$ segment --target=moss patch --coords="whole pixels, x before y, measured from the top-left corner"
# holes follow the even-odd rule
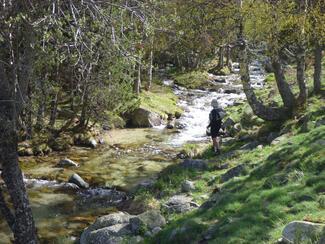
[[[140,96],[140,100],[141,102],[140,107],[159,114],[160,115],[164,118],[167,119],[167,115],[170,114],[175,115],[183,112],[181,108],[177,106],[178,97],[177,99],[177,97],[169,87],[165,87],[156,85],[154,85],[150,91],[143,91]]]

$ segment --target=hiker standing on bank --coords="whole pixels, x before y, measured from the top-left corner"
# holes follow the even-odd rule
[[[222,119],[225,115],[225,112],[219,106],[218,101],[217,99],[213,99],[211,102],[211,105],[213,108],[210,113],[209,116],[209,124],[206,129],[210,128],[210,133],[213,143],[213,147],[214,151],[218,156],[220,153],[220,146],[221,142],[220,131],[222,124]]]

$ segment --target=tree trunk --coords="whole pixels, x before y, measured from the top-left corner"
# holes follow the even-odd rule
[[[137,67],[137,79],[135,79],[134,84],[134,92],[138,95],[140,94],[141,78],[141,64],[139,63]]]
[[[224,66],[224,47],[222,46],[220,46],[219,51],[219,62],[218,64],[219,68],[223,68]]]
[[[321,92],[321,84],[322,66],[321,62],[322,60],[322,46],[318,43],[320,42],[316,42],[315,47],[314,54],[315,58],[314,69],[314,91],[317,95],[318,94]]]
[[[153,75],[153,49],[151,46],[149,61],[149,67],[148,76],[149,74],[148,81],[147,90],[150,90],[152,85]]]
[[[287,109],[282,108],[268,107],[264,105],[261,101],[259,101],[250,83],[249,68],[249,63],[245,40],[242,39],[240,45],[239,58],[240,56],[240,71],[241,79],[244,91],[249,104],[253,110],[254,114],[263,119],[269,121],[277,121],[282,120],[288,117]]]
[[[59,97],[59,92],[57,92],[52,95],[52,99],[50,105],[51,112],[50,113],[50,117],[49,126],[50,128],[54,128],[55,122],[56,122],[57,114],[58,101]]]
[[[0,164],[2,167],[2,171],[1,175],[7,187],[7,188],[13,208],[13,212],[4,212],[9,210],[8,204],[6,203],[1,190],[0,197],[0,205],[1,211],[13,232],[15,240],[15,243],[37,243],[36,231],[26,191],[23,180],[22,174],[18,164],[17,143],[17,130],[16,126],[17,116],[17,109],[15,89],[12,80],[15,76],[12,68],[5,68],[3,64],[0,64],[0,134]],[[5,74],[11,74],[8,76]]]
[[[278,89],[285,107],[288,111],[292,111],[293,110],[296,103],[295,97],[291,90],[289,85],[285,77],[283,68],[280,60],[278,59],[274,59],[272,60],[272,64],[274,71],[275,77]]]
[[[231,59],[230,61],[231,50],[230,45],[227,45],[226,48],[226,64],[225,64],[229,69],[230,71],[231,69]]]
[[[303,47],[299,47],[296,59],[297,57],[297,80],[299,88],[299,92],[298,103],[301,104],[301,105],[306,103],[307,99],[307,89],[305,81],[305,64],[306,66],[305,59],[305,50]]]

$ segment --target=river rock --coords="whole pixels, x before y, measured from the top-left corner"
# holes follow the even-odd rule
[[[67,158],[60,160],[58,164],[57,163],[57,167],[79,167],[79,164]]]
[[[89,184],[84,181],[78,174],[75,173],[70,177],[68,182],[71,183],[75,184],[81,188],[85,188],[85,189],[89,188]]]
[[[204,160],[200,160],[196,159],[198,160],[190,159],[185,159],[180,165],[181,167],[190,169],[205,170],[208,168],[208,165],[206,161]]]
[[[180,122],[176,120],[175,123],[175,128],[178,129],[185,129],[186,128],[186,124]]]
[[[80,240],[80,244],[99,243],[115,243],[121,243],[124,239],[120,236],[132,234],[129,224],[129,220],[133,216],[123,212],[114,213],[98,218],[95,223],[86,228],[82,234]]]
[[[200,206],[196,203],[192,201],[192,198],[184,195],[176,195],[172,197],[163,205],[163,207],[167,212],[172,213],[183,213],[194,209],[199,207]]]
[[[245,167],[243,164],[241,164],[239,165],[234,167],[228,170],[225,174],[221,175],[221,183],[223,183],[230,180],[231,179],[237,176],[238,176],[244,171]]]
[[[128,116],[129,121],[129,125],[132,127],[152,127],[161,125],[161,119],[159,115],[155,113],[148,110],[141,108],[137,108],[133,113]]]
[[[91,208],[108,207],[117,206],[128,200],[128,196],[125,192],[114,190],[116,189],[109,189],[96,188],[92,189],[88,189],[79,193],[78,204],[80,207],[88,209],[91,207]]]
[[[187,180],[184,182],[183,183],[181,187],[183,193],[184,192],[190,192],[196,189],[195,188],[194,182]]]
[[[282,238],[285,243],[292,243],[311,242],[316,237],[323,238],[322,235],[325,235],[325,224],[319,224],[310,222],[302,221],[293,221],[286,225],[282,233]],[[317,243],[322,244],[320,239],[320,241],[318,242],[314,242]]]

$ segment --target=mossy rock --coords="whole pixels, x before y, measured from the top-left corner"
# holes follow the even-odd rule
[[[47,143],[41,143],[43,144],[35,145],[33,147],[33,154],[36,156],[42,155],[46,155],[50,153],[51,151],[52,153],[52,150]]]
[[[90,147],[95,148],[97,145],[97,143],[95,139],[90,132],[85,132],[87,133],[79,133],[74,135],[73,140],[74,144],[78,146]]]
[[[74,142],[73,143],[73,139],[70,135],[64,134],[56,138],[52,137],[49,140],[48,144],[51,149],[55,151],[66,151],[70,149]]]

